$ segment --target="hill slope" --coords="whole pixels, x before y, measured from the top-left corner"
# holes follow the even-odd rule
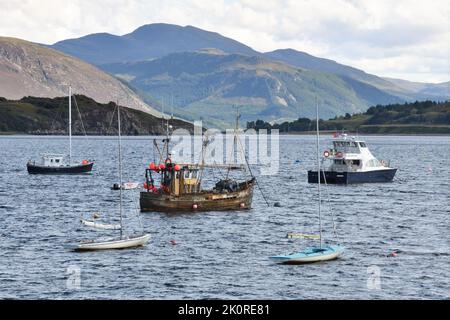
[[[144,25],[131,33],[123,36],[118,36],[105,33],[94,34],[76,39],[71,39],[58,42],[50,47],[80,58],[91,63],[98,65],[117,62],[128,62],[146,60],[161,57],[170,53],[188,51],[194,51],[206,48],[216,48],[231,53],[237,53],[249,55],[254,55],[258,53],[247,46],[232,39],[227,38],[217,33],[207,31],[190,26],[183,27],[176,25],[157,23],[159,24]]]
[[[44,135],[68,135],[68,98],[66,97],[52,99],[48,98],[26,97],[16,101],[0,98],[0,133],[11,133]],[[116,103],[100,104],[86,96],[76,96],[72,117],[73,121],[72,129],[75,136],[84,134],[81,119],[76,109],[78,105],[86,132],[90,135],[117,135]],[[121,108],[122,120],[122,132],[126,135],[154,135],[165,134],[166,127],[161,119],[144,112],[127,108]],[[193,132],[193,126],[183,121],[177,120],[170,120],[174,128],[183,128]]]
[[[233,122],[235,113],[233,106],[239,106],[244,120],[259,118],[272,121],[281,121],[285,119],[296,119],[300,114],[310,118],[315,116],[315,96],[319,97],[324,106],[321,111],[321,116],[329,118],[349,112],[355,113],[366,110],[368,106],[379,103],[401,102],[399,98],[385,93],[370,85],[351,79],[344,79],[333,74],[296,68],[289,65],[260,57],[229,54],[216,50],[176,53],[151,61],[111,64],[102,66],[105,70],[127,81],[151,102],[155,99],[175,106],[175,114],[190,120],[202,117],[211,124],[222,127]]]
[[[370,74],[358,69],[338,63],[332,60],[315,57],[306,53],[290,49],[284,49],[266,53],[263,56],[276,60],[284,62],[297,67],[326,72],[341,76],[344,79],[350,79],[365,83],[385,92],[405,100],[416,100],[433,99],[444,100],[450,98],[450,83],[437,84],[412,82],[403,80],[387,78],[383,78]]]
[[[146,104],[131,90],[118,80],[95,67],[80,60],[42,46],[18,39],[0,37],[0,96],[12,99],[19,99],[25,96],[52,97],[67,95],[69,83],[72,87],[74,93],[87,95],[102,103],[119,100],[130,107],[150,113],[159,114]]]

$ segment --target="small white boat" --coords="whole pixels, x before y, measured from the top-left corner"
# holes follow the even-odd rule
[[[119,187],[120,193],[119,209],[120,219],[120,224],[118,225],[97,223],[95,220],[100,218],[100,214],[94,214],[94,221],[81,219],[81,223],[87,226],[99,229],[108,230],[120,230],[120,237],[115,239],[84,241],[72,248],[76,251],[97,251],[102,250],[125,249],[143,246],[150,240],[150,234],[144,234],[136,236],[129,236],[125,234],[123,224],[123,210],[122,205],[123,189]],[[121,145],[120,107],[119,104],[117,104],[118,110],[118,145],[119,153],[118,151],[119,165],[119,185],[123,187],[122,176],[122,168]]]
[[[113,250],[124,249],[143,246],[146,245],[150,238],[149,234],[135,237],[128,237],[116,239],[103,240],[95,241],[88,241],[82,242],[73,249],[76,251],[90,251],[109,250]]]
[[[141,186],[140,185],[139,183],[129,182],[127,183],[123,183],[122,186],[122,190],[132,190],[137,189]],[[120,189],[120,185],[118,184],[114,184],[112,188],[114,190],[118,190]]]
[[[81,219],[81,223],[86,226],[97,229],[106,230],[119,230],[121,229],[121,225],[119,224],[104,224],[93,221],[92,221]]]

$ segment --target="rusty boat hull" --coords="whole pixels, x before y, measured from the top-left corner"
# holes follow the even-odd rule
[[[234,192],[226,192],[204,191],[176,196],[171,194],[147,192],[141,192],[140,197],[140,207],[142,212],[194,212],[217,211],[230,211],[247,210],[251,209],[254,185],[254,181],[243,182],[241,189]]]

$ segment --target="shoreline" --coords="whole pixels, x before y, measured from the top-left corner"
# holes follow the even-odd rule
[[[450,136],[450,133],[367,133],[343,132],[351,136],[415,136]],[[67,137],[67,135],[55,134],[28,134],[24,133],[4,132],[0,132],[0,137],[40,137]],[[316,135],[316,131],[308,131],[306,132],[292,132],[288,133],[284,132],[278,134],[281,136],[301,136]],[[76,135],[72,135],[73,138],[100,137],[116,137],[116,135]],[[154,137],[165,136],[165,134],[153,135],[132,135],[122,134],[122,136],[127,137]],[[321,136],[332,135],[337,131],[320,131]],[[268,129],[268,133],[270,134],[270,129]],[[223,134],[226,132],[220,132]]]

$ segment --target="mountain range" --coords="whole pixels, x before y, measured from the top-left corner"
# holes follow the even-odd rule
[[[80,38],[61,41],[51,45],[41,45],[42,50],[46,49],[54,55],[58,52],[66,59],[71,59],[84,64],[78,70],[96,70],[83,79],[89,86],[79,86],[79,93],[92,97],[103,103],[112,98],[98,95],[104,91],[99,81],[88,82],[89,78],[109,77],[107,82],[114,83],[143,104],[148,112],[162,111],[171,112],[177,116],[191,120],[203,118],[207,124],[222,127],[228,126],[234,118],[234,107],[239,107],[244,119],[248,121],[258,119],[277,122],[315,116],[315,97],[319,100],[322,118],[330,118],[348,113],[362,112],[374,105],[429,99],[442,101],[450,98],[450,82],[438,84],[410,82],[403,80],[378,77],[358,69],[291,49],[276,50],[272,52],[259,52],[244,44],[216,33],[189,26],[184,27],[167,24],[152,24],[143,26],[128,34],[121,36],[104,33],[91,34]],[[36,95],[28,89],[16,93],[19,81],[14,84],[2,83],[3,90],[0,95],[17,99],[19,95]],[[40,76],[38,81],[44,87],[54,88],[62,78]],[[8,65],[2,69],[12,75],[20,75],[31,81],[30,76],[25,70]],[[56,74],[67,76],[71,70],[64,62],[51,68]],[[43,74],[41,58],[32,60],[34,76]],[[0,65],[9,55],[2,53],[0,41]],[[48,91],[40,90],[42,97]],[[12,91],[16,96],[4,94]],[[50,91],[48,96],[55,96]]]
[[[216,33],[189,26],[184,27],[167,24],[152,24],[143,26],[128,34],[119,36],[103,33],[90,35],[77,39],[66,40],[56,43],[51,47],[88,61],[126,82],[147,102],[159,109],[172,110],[176,115],[189,119],[205,118],[210,124],[221,125],[228,123],[233,117],[232,106],[240,107],[246,121],[255,118],[278,122],[303,116],[314,117],[314,97],[318,96],[321,107],[321,117],[331,117],[348,113],[362,112],[372,105],[429,99],[436,100],[447,100],[450,96],[450,83],[435,84],[410,82],[379,77],[349,66],[291,49],[286,49],[263,53],[255,50],[244,44]]]

